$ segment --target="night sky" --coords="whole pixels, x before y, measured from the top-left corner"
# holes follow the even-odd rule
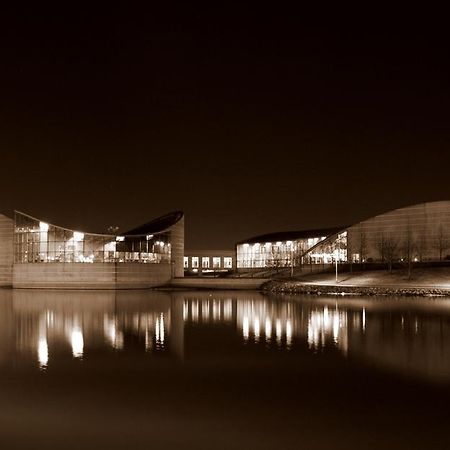
[[[272,5],[271,9],[186,7],[158,10],[152,5],[145,10],[128,8],[125,2],[120,9],[86,9],[75,3],[72,10],[46,10],[41,6],[0,12],[0,146],[1,150],[0,211],[8,215],[15,209],[69,228],[100,232],[115,224],[123,231],[177,208],[186,213],[186,247],[192,249],[231,248],[236,241],[267,232],[346,225],[391,209],[425,201],[450,199],[449,61],[446,23],[438,10],[428,15],[423,11],[326,11],[288,10]]]

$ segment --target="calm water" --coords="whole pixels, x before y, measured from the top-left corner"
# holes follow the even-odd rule
[[[95,449],[169,449],[173,448],[218,449],[285,449],[450,448],[450,300],[299,297],[271,297],[249,292],[40,292],[0,290],[0,448]]]

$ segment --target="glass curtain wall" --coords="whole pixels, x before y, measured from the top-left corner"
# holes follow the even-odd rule
[[[16,212],[15,217],[14,247],[15,263],[79,263],[110,262],[129,262],[152,263],[170,262],[171,251],[170,244],[170,233],[166,232],[153,235],[135,236],[121,236],[84,233],[66,229],[43,222],[21,213]]]
[[[331,238],[325,236],[308,238],[281,242],[250,243],[239,244],[237,247],[237,262],[238,268],[270,268],[300,266],[303,264],[325,264],[333,262],[337,256],[338,261],[347,261],[347,233],[345,232]],[[319,244],[323,241],[323,245]]]

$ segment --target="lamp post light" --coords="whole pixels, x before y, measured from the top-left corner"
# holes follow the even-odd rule
[[[340,238],[338,234],[336,241],[335,248],[335,279],[336,285],[338,282],[338,265],[339,249],[338,245],[340,242]]]

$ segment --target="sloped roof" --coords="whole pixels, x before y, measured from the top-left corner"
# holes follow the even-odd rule
[[[165,231],[166,230],[177,223],[183,218],[184,214],[182,211],[174,211],[153,220],[121,234],[126,236],[135,235],[153,234]]]
[[[273,242],[293,240],[303,239],[328,236],[338,233],[347,228],[345,225],[341,227],[308,230],[294,231],[284,231],[265,234],[257,236],[238,242],[236,245],[240,245],[246,243],[250,244],[257,243]]]

